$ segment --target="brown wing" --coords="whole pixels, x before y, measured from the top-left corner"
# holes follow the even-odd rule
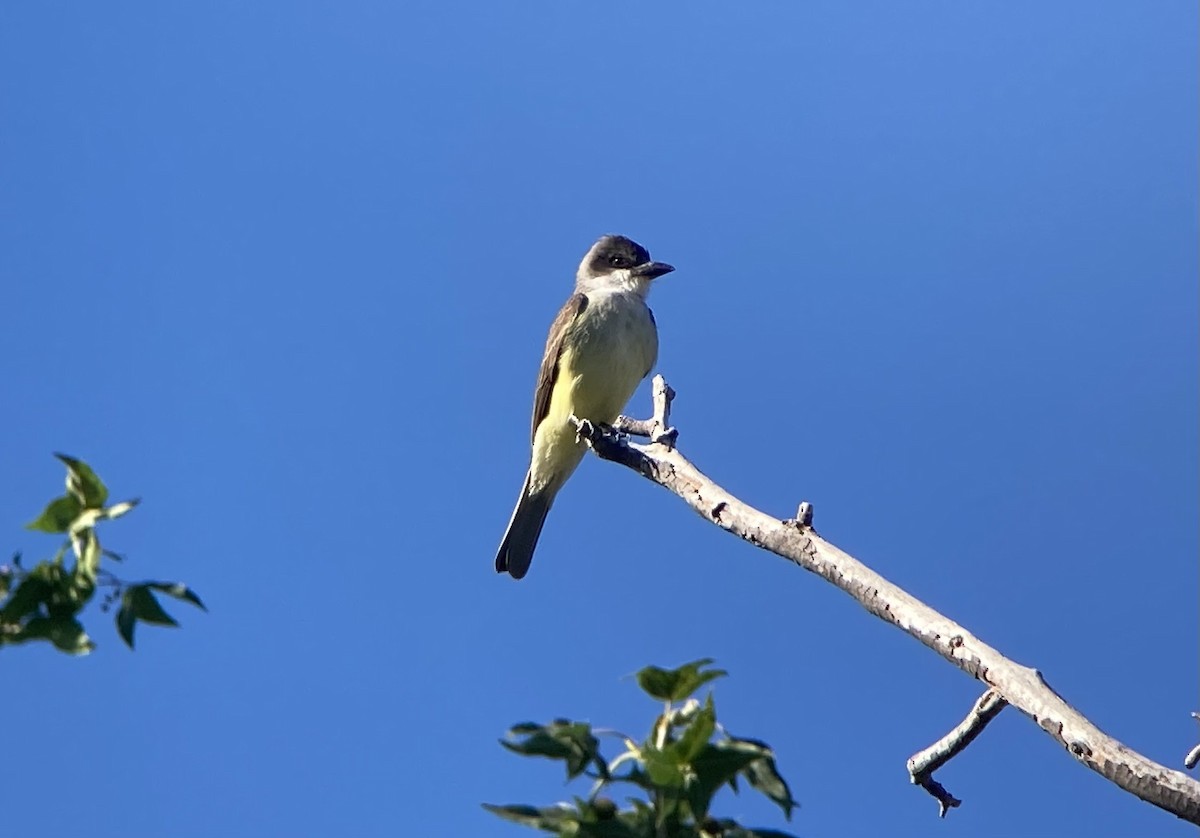
[[[581,293],[574,293],[560,310],[551,326],[535,389],[534,406],[531,427],[531,442],[539,425],[549,411],[551,395],[559,371],[558,364],[565,334],[578,315],[584,311],[588,303],[587,297]]]

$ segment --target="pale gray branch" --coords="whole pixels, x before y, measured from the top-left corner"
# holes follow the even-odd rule
[[[978,699],[965,719],[935,743],[919,752],[909,759],[907,765],[912,783],[919,785],[939,801],[939,816],[944,818],[949,808],[957,807],[962,803],[947,791],[940,783],[933,779],[933,773],[968,746],[983,730],[986,726],[1007,704],[1001,695],[993,689],[989,689]]]
[[[669,447],[673,446],[678,434],[677,430],[669,426],[670,405],[675,396],[674,390],[669,386],[661,375],[655,375],[652,384],[653,415],[651,419],[639,420],[621,415],[613,424],[613,429],[618,432],[648,438],[654,443],[660,443]]]
[[[1015,663],[948,618],[924,604],[795,520],[782,520],[755,509],[725,491],[696,468],[670,443],[633,444],[618,436],[593,429],[587,438],[598,455],[626,466],[676,494],[706,520],[756,546],[790,560],[849,594],[871,613],[901,629],[977,679],[1031,719],[1080,762],[1127,791],[1190,822],[1200,824],[1200,783],[1183,773],[1155,763],[1106,734],[1066,702],[1049,686],[1037,670]],[[656,416],[647,430],[660,435],[666,431],[670,388],[655,376]],[[661,389],[664,410],[657,409]]]
[[[1185,757],[1184,762],[1185,768],[1192,769],[1200,762],[1200,745],[1196,745]],[[1191,716],[1200,722],[1200,713],[1192,712]]]
[[[813,523],[814,511],[813,505],[807,501],[802,501],[799,505],[795,521],[798,526],[802,527],[811,527]]]

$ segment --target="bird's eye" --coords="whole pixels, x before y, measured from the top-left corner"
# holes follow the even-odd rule
[[[611,255],[608,260],[610,265],[617,268],[622,268],[627,265],[627,261],[624,256],[616,255]]]

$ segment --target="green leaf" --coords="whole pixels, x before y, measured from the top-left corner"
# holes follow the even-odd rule
[[[691,761],[692,776],[687,791],[688,800],[694,816],[699,820],[705,817],[713,796],[725,783],[729,782],[748,765],[763,756],[762,748],[728,740],[720,740],[706,744]]]
[[[648,834],[645,829],[639,826],[639,818],[631,813],[611,820],[601,821],[586,821],[579,826],[578,831],[573,834],[581,838],[643,838]],[[572,833],[558,832],[562,835]]]
[[[602,777],[607,776],[607,766],[599,754],[599,742],[592,734],[590,724],[561,720],[544,727],[531,723],[523,723],[510,729],[509,734],[512,739],[500,741],[501,745],[511,751],[524,755],[561,759],[566,761],[568,780],[582,774],[589,764],[595,765]]]
[[[560,832],[559,834],[571,834],[583,838],[642,838],[646,833],[635,828],[640,818],[636,811],[619,813],[614,802],[605,798],[589,801],[576,796],[574,800],[578,818],[578,832],[574,831],[573,823],[569,833]]]
[[[499,740],[501,745],[512,752],[528,756],[541,756],[553,759],[566,759],[571,753],[571,747],[544,731],[530,734],[523,740],[515,742],[504,740]]]
[[[685,796],[694,821],[702,822],[707,815],[713,797],[720,786],[713,786],[693,776],[685,791]]]
[[[770,749],[762,744],[749,740],[731,738],[713,742],[692,762],[697,766],[703,763],[706,768],[722,771],[731,777],[756,760],[771,755]]]
[[[96,646],[90,639],[79,622],[72,617],[34,617],[11,639],[17,643],[25,640],[44,639],[51,641],[58,649],[69,654],[80,655],[88,654]]]
[[[0,623],[15,624],[39,610],[43,604],[49,600],[55,589],[44,573],[37,572],[45,565],[40,565],[22,580],[0,610]]]
[[[610,778],[612,782],[627,782],[638,786],[646,790],[651,791],[655,790],[656,786],[645,771],[636,767],[631,767],[626,773],[614,775]]]
[[[599,806],[576,798],[576,808],[565,804],[541,808],[525,805],[502,805],[482,804],[484,809],[505,820],[561,836],[573,836],[577,838],[642,838],[650,833],[643,826],[649,819],[638,810],[618,813],[605,806]]]
[[[178,626],[177,621],[164,611],[149,588],[153,583],[144,583],[127,587],[122,594],[120,607],[115,618],[118,633],[130,648],[134,649],[134,632],[137,621],[155,625]]]
[[[105,485],[90,467],[82,461],[64,454],[56,453],[55,456],[66,465],[68,470],[67,485],[68,493],[79,501],[84,508],[99,508],[103,506],[108,496],[108,491]]]
[[[168,626],[177,626],[178,624],[161,606],[151,591],[148,584],[141,584],[127,587],[122,598],[123,607],[128,607],[136,619],[149,624]]]
[[[117,628],[119,634],[130,649],[134,649],[134,633],[136,625],[136,618],[131,608],[129,608],[123,598],[122,603],[115,617],[115,621]]]
[[[74,497],[67,495],[58,498],[50,502],[38,518],[26,525],[27,529],[52,533],[64,533],[68,531],[71,525],[83,510],[82,504]]]
[[[481,804],[484,809],[506,820],[523,825],[551,832],[559,832],[579,824],[579,817],[570,807],[560,806],[539,808],[523,805],[514,805],[500,806],[488,804]]]
[[[731,739],[735,741],[745,743],[764,749],[769,754],[753,762],[744,769],[742,773],[752,787],[756,789],[778,805],[784,812],[786,819],[791,819],[793,809],[799,806],[798,802],[794,799],[786,782],[778,771],[772,752],[765,742],[745,739]]]
[[[653,748],[645,748],[642,753],[642,758],[646,774],[657,789],[683,789],[685,785],[685,775],[683,767],[675,753],[669,750],[660,750]]]
[[[148,587],[166,594],[177,599],[189,602],[204,611],[208,610],[196,593],[186,586],[181,583],[153,582],[143,583]]]
[[[482,807],[486,810],[506,820],[528,826],[541,826],[541,814],[539,808],[525,805],[510,805],[502,806],[484,803]]]
[[[716,723],[715,707],[710,693],[703,708],[697,712],[678,740],[671,747],[681,762],[688,763],[699,754],[714,732]]]
[[[710,658],[703,658],[692,662],[672,670],[667,670],[654,666],[649,666],[637,672],[637,680],[641,688],[653,698],[668,701],[680,701],[687,698],[702,685],[728,674],[723,670],[701,670],[714,660]]]
[[[652,822],[654,812],[653,807],[646,802],[637,798],[628,798],[628,802],[632,805],[634,813],[641,817],[641,822],[646,823]]]

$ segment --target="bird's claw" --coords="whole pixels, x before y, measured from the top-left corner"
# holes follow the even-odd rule
[[[586,440],[590,440],[596,433],[597,430],[596,425],[587,419],[581,419],[573,414],[571,414],[568,419],[576,428],[576,435],[575,440],[577,444]]]

